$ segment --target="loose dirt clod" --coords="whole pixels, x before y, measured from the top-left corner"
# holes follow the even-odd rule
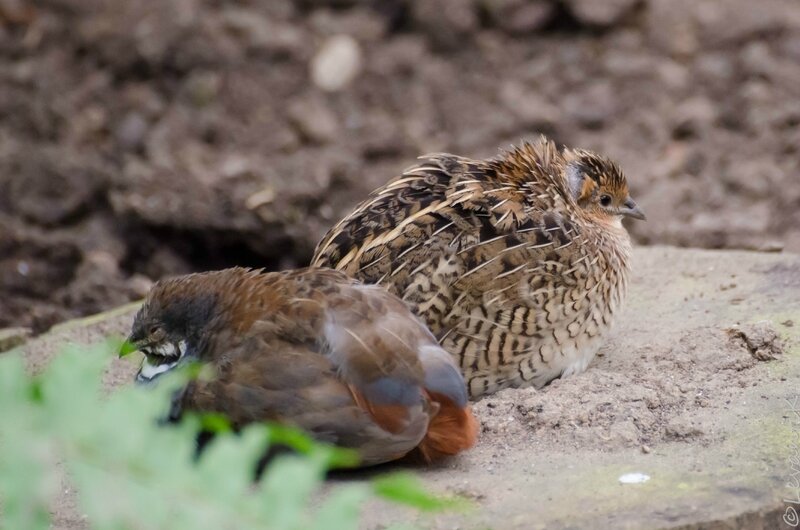
[[[760,361],[774,360],[779,355],[784,354],[784,348],[780,338],[772,323],[765,321],[761,321],[754,324],[730,327],[727,331],[728,335],[733,342],[745,347],[753,357]]]

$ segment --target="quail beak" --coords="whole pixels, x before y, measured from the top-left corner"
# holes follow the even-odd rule
[[[632,198],[628,197],[623,206],[619,210],[619,214],[625,216],[640,220],[646,221],[646,216],[642,210],[638,206]]]

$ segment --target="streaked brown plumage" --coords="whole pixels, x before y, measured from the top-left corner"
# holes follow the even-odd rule
[[[397,459],[415,450],[428,460],[462,451],[474,444],[478,425],[470,412],[463,378],[450,358],[420,321],[398,299],[380,287],[361,284],[336,271],[315,269],[272,273],[236,268],[160,281],[153,287],[135,320],[129,340],[146,355],[136,381],[149,382],[190,358],[212,365],[215,373],[212,379],[191,381],[177,402],[178,409],[223,413],[238,427],[251,422],[269,420],[297,426],[322,440],[358,450],[365,466]]]
[[[477,397],[507,387],[530,385],[540,387],[557,377],[583,371],[596,352],[625,295],[629,266],[630,240],[620,221],[623,215],[645,218],[629,195],[626,180],[616,163],[588,151],[561,149],[543,137],[536,143],[525,143],[489,160],[474,160],[447,154],[430,155],[375,192],[323,238],[316,250],[312,265],[339,269],[364,282],[383,285],[404,300],[427,325],[458,362],[468,382],[470,396]]]

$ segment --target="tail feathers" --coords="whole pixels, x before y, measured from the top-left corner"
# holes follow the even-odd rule
[[[479,429],[479,424],[473,415],[469,406],[459,407],[444,395],[428,391],[429,398],[440,405],[440,409],[437,415],[432,418],[429,424],[427,433],[416,449],[424,460],[429,463],[446,456],[454,455],[471,447],[476,443]]]

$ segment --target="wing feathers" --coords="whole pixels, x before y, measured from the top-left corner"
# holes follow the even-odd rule
[[[443,397],[459,407],[465,407],[468,400],[466,389],[461,373],[454,364],[450,355],[438,345],[433,344],[422,347],[420,351],[420,357],[425,375],[424,380],[425,390],[429,393],[434,393]]]
[[[357,405],[371,416],[375,423],[388,432],[392,434],[400,434],[408,428],[411,417],[410,410],[407,405],[397,404],[377,404],[367,399],[364,394],[352,385],[347,385]],[[421,400],[416,403],[421,403]]]
[[[355,285],[343,290],[341,295],[347,297],[349,303],[329,308],[325,332],[330,351],[329,356],[348,387],[357,405],[371,417],[379,427],[396,436],[407,436],[411,433],[420,433],[419,452],[426,461],[457,453],[472,446],[477,436],[477,422],[468,407],[467,390],[462,376],[449,354],[440,347],[428,329],[410,313],[404,304],[379,287]]]

